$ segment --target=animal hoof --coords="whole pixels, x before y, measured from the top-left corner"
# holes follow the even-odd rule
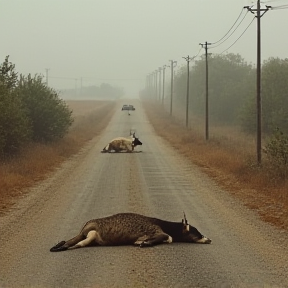
[[[143,241],[144,242],[140,243],[139,247],[141,248],[150,247],[153,245],[149,242]]]
[[[204,236],[203,236],[201,240],[200,238],[197,242],[198,243],[205,244],[209,244],[213,241],[212,240]]]
[[[57,245],[56,245],[51,248],[50,251],[51,252],[55,252],[67,250],[67,249],[66,247],[62,247],[66,242],[64,241],[59,242]]]

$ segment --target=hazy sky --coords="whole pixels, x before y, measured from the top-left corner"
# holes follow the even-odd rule
[[[99,85],[103,82],[123,87],[128,97],[138,97],[139,90],[144,87],[146,76],[159,67],[168,64],[168,60],[172,59],[178,61],[178,67],[186,63],[182,56],[195,56],[200,49],[199,42],[216,42],[226,34],[236,20],[244,6],[254,2],[247,0],[63,0],[0,0],[0,61],[4,62],[5,56],[10,55],[10,59],[16,66],[16,71],[25,74],[41,74],[46,75],[45,69],[49,68],[49,85],[57,89],[74,88],[76,83],[79,88],[82,76],[82,86]],[[266,0],[262,3],[274,7],[283,6],[287,9],[274,9],[267,12],[261,19],[262,43],[262,61],[270,57],[288,58],[288,39],[287,35],[288,21],[288,0]],[[226,52],[238,53],[249,62],[256,63],[256,20],[252,24],[235,45]],[[249,12],[234,34],[224,43],[213,49],[209,49],[209,53],[220,53],[227,49],[244,31],[255,16]],[[246,14],[247,9],[243,10],[240,19]],[[199,55],[204,54],[203,49]]]

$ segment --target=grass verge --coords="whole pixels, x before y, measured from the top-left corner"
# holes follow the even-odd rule
[[[70,129],[69,133],[59,142],[48,145],[33,143],[24,148],[17,157],[5,161],[0,164],[0,215],[6,213],[17,201],[23,194],[27,193],[27,188],[35,184],[36,182],[45,178],[47,173],[58,167],[61,163],[80,150],[87,141],[100,134],[107,125],[115,111],[116,107],[115,102],[109,101],[67,101],[68,106],[73,110],[74,122]]]
[[[149,102],[143,102],[143,106],[150,122],[153,126],[157,134],[165,139],[180,153],[192,162],[197,165],[206,173],[216,181],[219,185],[239,199],[248,207],[257,211],[262,219],[282,229],[288,230],[288,182],[273,178],[270,170],[265,168],[265,164],[260,168],[255,163],[255,154],[244,145],[239,146],[237,142],[230,141],[228,132],[226,137],[217,138],[215,135],[207,141],[197,132],[192,129],[186,129],[183,125],[176,121],[159,105]],[[243,137],[243,135],[239,135],[239,142],[245,140],[250,141],[249,137]],[[252,147],[251,143],[247,143],[247,147]]]

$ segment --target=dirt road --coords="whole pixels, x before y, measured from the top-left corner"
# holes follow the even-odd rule
[[[18,206],[8,215],[1,218],[0,249],[0,287],[114,287],[288,287],[288,264],[287,233],[276,229],[260,221],[253,212],[248,210],[216,185],[196,167],[188,163],[156,135],[144,115],[140,102],[134,102],[136,109],[130,116],[119,108],[107,128],[101,136],[92,140],[79,154],[73,157],[20,201]],[[214,241],[211,245],[183,244],[174,243],[143,249],[135,247],[94,247],[55,253],[48,252],[50,248],[60,240],[66,240],[76,235],[87,220],[110,215],[119,212],[136,212],[173,221],[181,220],[184,210],[189,222]],[[130,128],[135,129],[144,146],[135,148],[142,153],[101,154],[101,150],[113,137],[129,135]]]

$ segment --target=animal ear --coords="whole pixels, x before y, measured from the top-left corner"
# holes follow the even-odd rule
[[[184,214],[184,219],[182,219],[183,229],[183,230],[188,232],[190,229],[189,223],[188,222],[186,218],[185,212],[183,212]]]

